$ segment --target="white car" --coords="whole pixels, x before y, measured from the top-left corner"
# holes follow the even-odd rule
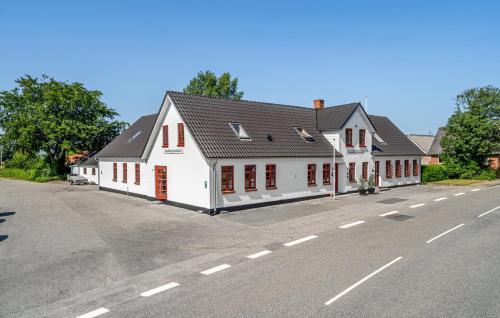
[[[71,185],[79,184],[88,185],[89,183],[88,179],[84,177],[79,175],[74,175],[68,175],[68,181],[69,181]]]

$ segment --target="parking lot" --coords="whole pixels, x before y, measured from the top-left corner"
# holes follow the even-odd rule
[[[71,186],[63,182],[42,184],[0,179],[0,290],[2,301],[0,316],[12,316],[53,306],[64,300],[87,292],[112,286],[125,281],[146,280],[157,271],[169,273],[197,270],[232,255],[240,255],[264,248],[268,248],[307,234],[327,231],[358,218],[372,218],[399,204],[407,206],[458,190],[444,187],[418,186],[394,189],[366,197],[351,195],[340,196],[334,201],[330,197],[287,204],[210,216],[145,200],[113,193],[98,191],[97,186]]]

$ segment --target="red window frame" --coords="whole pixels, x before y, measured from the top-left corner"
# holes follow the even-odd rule
[[[386,178],[392,178],[393,173],[392,170],[392,161],[390,160],[386,160]]]
[[[266,167],[266,189],[276,189],[276,165],[274,164],[267,164]]]
[[[397,178],[401,177],[402,175],[401,165],[401,161],[400,160],[396,160],[395,165],[396,172],[395,173]]]
[[[409,160],[405,160],[404,163],[405,164],[404,173],[405,177],[409,177],[410,175],[410,162]]]
[[[323,166],[323,184],[326,185],[330,185],[331,183],[331,167],[330,163],[324,163]]]
[[[117,162],[113,163],[113,177],[112,181],[116,182],[117,180],[117,163],[115,163]]]
[[[419,171],[417,170],[419,170],[418,163],[416,159],[414,159],[413,162],[413,176],[417,176],[419,175]]]
[[[182,123],[178,123],[177,127],[178,137],[178,142],[177,146],[180,147],[184,147],[184,124]]]
[[[308,164],[307,171],[308,182],[308,186],[316,186],[316,164]]]
[[[365,142],[366,133],[365,129],[359,129],[359,146],[362,147],[366,147],[366,140]]]
[[[352,135],[352,130],[351,128],[347,128],[345,129],[346,141],[346,147],[351,147],[353,146]]]
[[[85,166],[83,169],[83,174],[87,174],[87,169]]]
[[[162,128],[162,147],[164,148],[168,148],[169,144],[168,131],[168,125],[164,125]]]
[[[256,191],[256,165],[245,165],[245,191]]]
[[[127,183],[128,179],[128,168],[127,163],[122,163],[122,174],[123,172],[122,181],[123,183]]]
[[[135,182],[133,182],[137,185],[140,185],[140,163],[135,163]]]
[[[349,163],[349,179],[348,177],[349,182],[353,182],[357,181],[355,179],[355,164],[356,163],[353,162]]]
[[[92,175],[95,175],[96,170],[94,169],[96,168],[92,168]]]
[[[362,178],[365,180],[369,179],[368,178],[368,162],[362,162]]]
[[[234,166],[221,166],[221,189],[222,193],[234,193]]]

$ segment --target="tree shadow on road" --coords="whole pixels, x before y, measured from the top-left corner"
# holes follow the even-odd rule
[[[1,242],[7,239],[8,237],[8,235],[0,235],[0,242]]]
[[[0,212],[0,217],[10,216],[15,214],[17,212]]]

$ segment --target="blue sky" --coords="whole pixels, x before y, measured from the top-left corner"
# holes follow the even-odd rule
[[[107,1],[16,1],[4,2],[0,11],[0,90],[12,89],[15,79],[24,74],[46,74],[62,80],[83,82],[88,88],[102,90],[105,102],[120,113],[122,119],[132,122],[140,116],[156,112],[166,90],[181,90],[199,70],[211,70],[219,74],[226,71],[239,77],[241,90],[245,92],[245,99],[305,106],[311,106],[314,98],[323,98],[328,106],[369,98],[368,113],[389,116],[405,133],[434,133],[439,125],[443,125],[454,108],[454,97],[464,89],[486,85],[500,86],[500,1],[341,1]]]

